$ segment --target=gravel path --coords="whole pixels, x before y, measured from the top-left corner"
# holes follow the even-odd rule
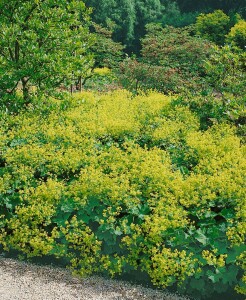
[[[108,280],[98,277],[92,277],[85,279],[79,279],[71,275],[69,271],[59,268],[43,266],[39,266],[27,263],[17,261],[12,259],[0,257],[0,299],[3,300],[131,300],[142,300],[146,299],[155,300],[189,300],[187,299],[176,295],[172,295],[149,289],[138,286],[131,285],[120,281]]]

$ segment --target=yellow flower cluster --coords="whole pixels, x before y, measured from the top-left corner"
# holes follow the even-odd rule
[[[225,259],[227,258],[227,254],[221,255],[216,256],[216,251],[211,252],[207,250],[203,250],[202,252],[202,256],[206,261],[208,265],[218,267],[224,267],[225,265]]]
[[[100,257],[101,242],[96,240],[95,236],[92,232],[89,227],[84,224],[83,222],[79,222],[74,215],[70,222],[66,222],[66,227],[61,228],[61,232],[64,236],[68,245],[68,252],[66,256],[70,259],[71,265],[72,270],[79,275],[84,276],[92,273],[98,271],[98,261]],[[57,257],[59,254],[62,256],[60,253],[57,253]]]
[[[243,275],[241,280],[242,284],[241,285],[237,285],[235,289],[236,289],[237,292],[242,294],[245,295],[246,295],[246,251],[244,251],[240,256],[239,254],[238,261],[238,266],[239,264],[242,268],[244,272],[244,275]]]
[[[192,276],[195,272],[195,265],[196,259],[192,258],[192,255],[187,255],[185,251],[179,251],[175,249],[174,251],[168,248],[164,248],[161,250],[154,248],[152,250],[152,256],[151,261],[152,263],[149,268],[149,273],[152,278],[154,284],[160,285],[164,287],[168,286],[177,281],[181,282],[184,281],[187,276]]]

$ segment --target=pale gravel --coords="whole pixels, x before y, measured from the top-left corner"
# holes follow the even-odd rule
[[[72,276],[68,270],[51,266],[40,266],[15,260],[8,258],[0,257],[0,299],[3,300],[147,300],[189,300],[176,294],[170,294],[136,285],[132,285],[123,281],[113,280],[109,280],[99,277],[92,277],[83,279]]]

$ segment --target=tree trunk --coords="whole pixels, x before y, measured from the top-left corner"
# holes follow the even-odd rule
[[[82,89],[82,76],[79,76],[78,83],[78,89],[81,93]]]
[[[25,104],[29,104],[30,102],[30,96],[28,84],[28,79],[26,78],[22,78],[21,80],[22,84],[22,88],[23,98],[25,102]]]

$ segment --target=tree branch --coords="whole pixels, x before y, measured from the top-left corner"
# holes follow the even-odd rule
[[[10,54],[10,58],[11,56],[12,61],[15,61],[15,58],[12,50],[9,46],[8,49]]]

